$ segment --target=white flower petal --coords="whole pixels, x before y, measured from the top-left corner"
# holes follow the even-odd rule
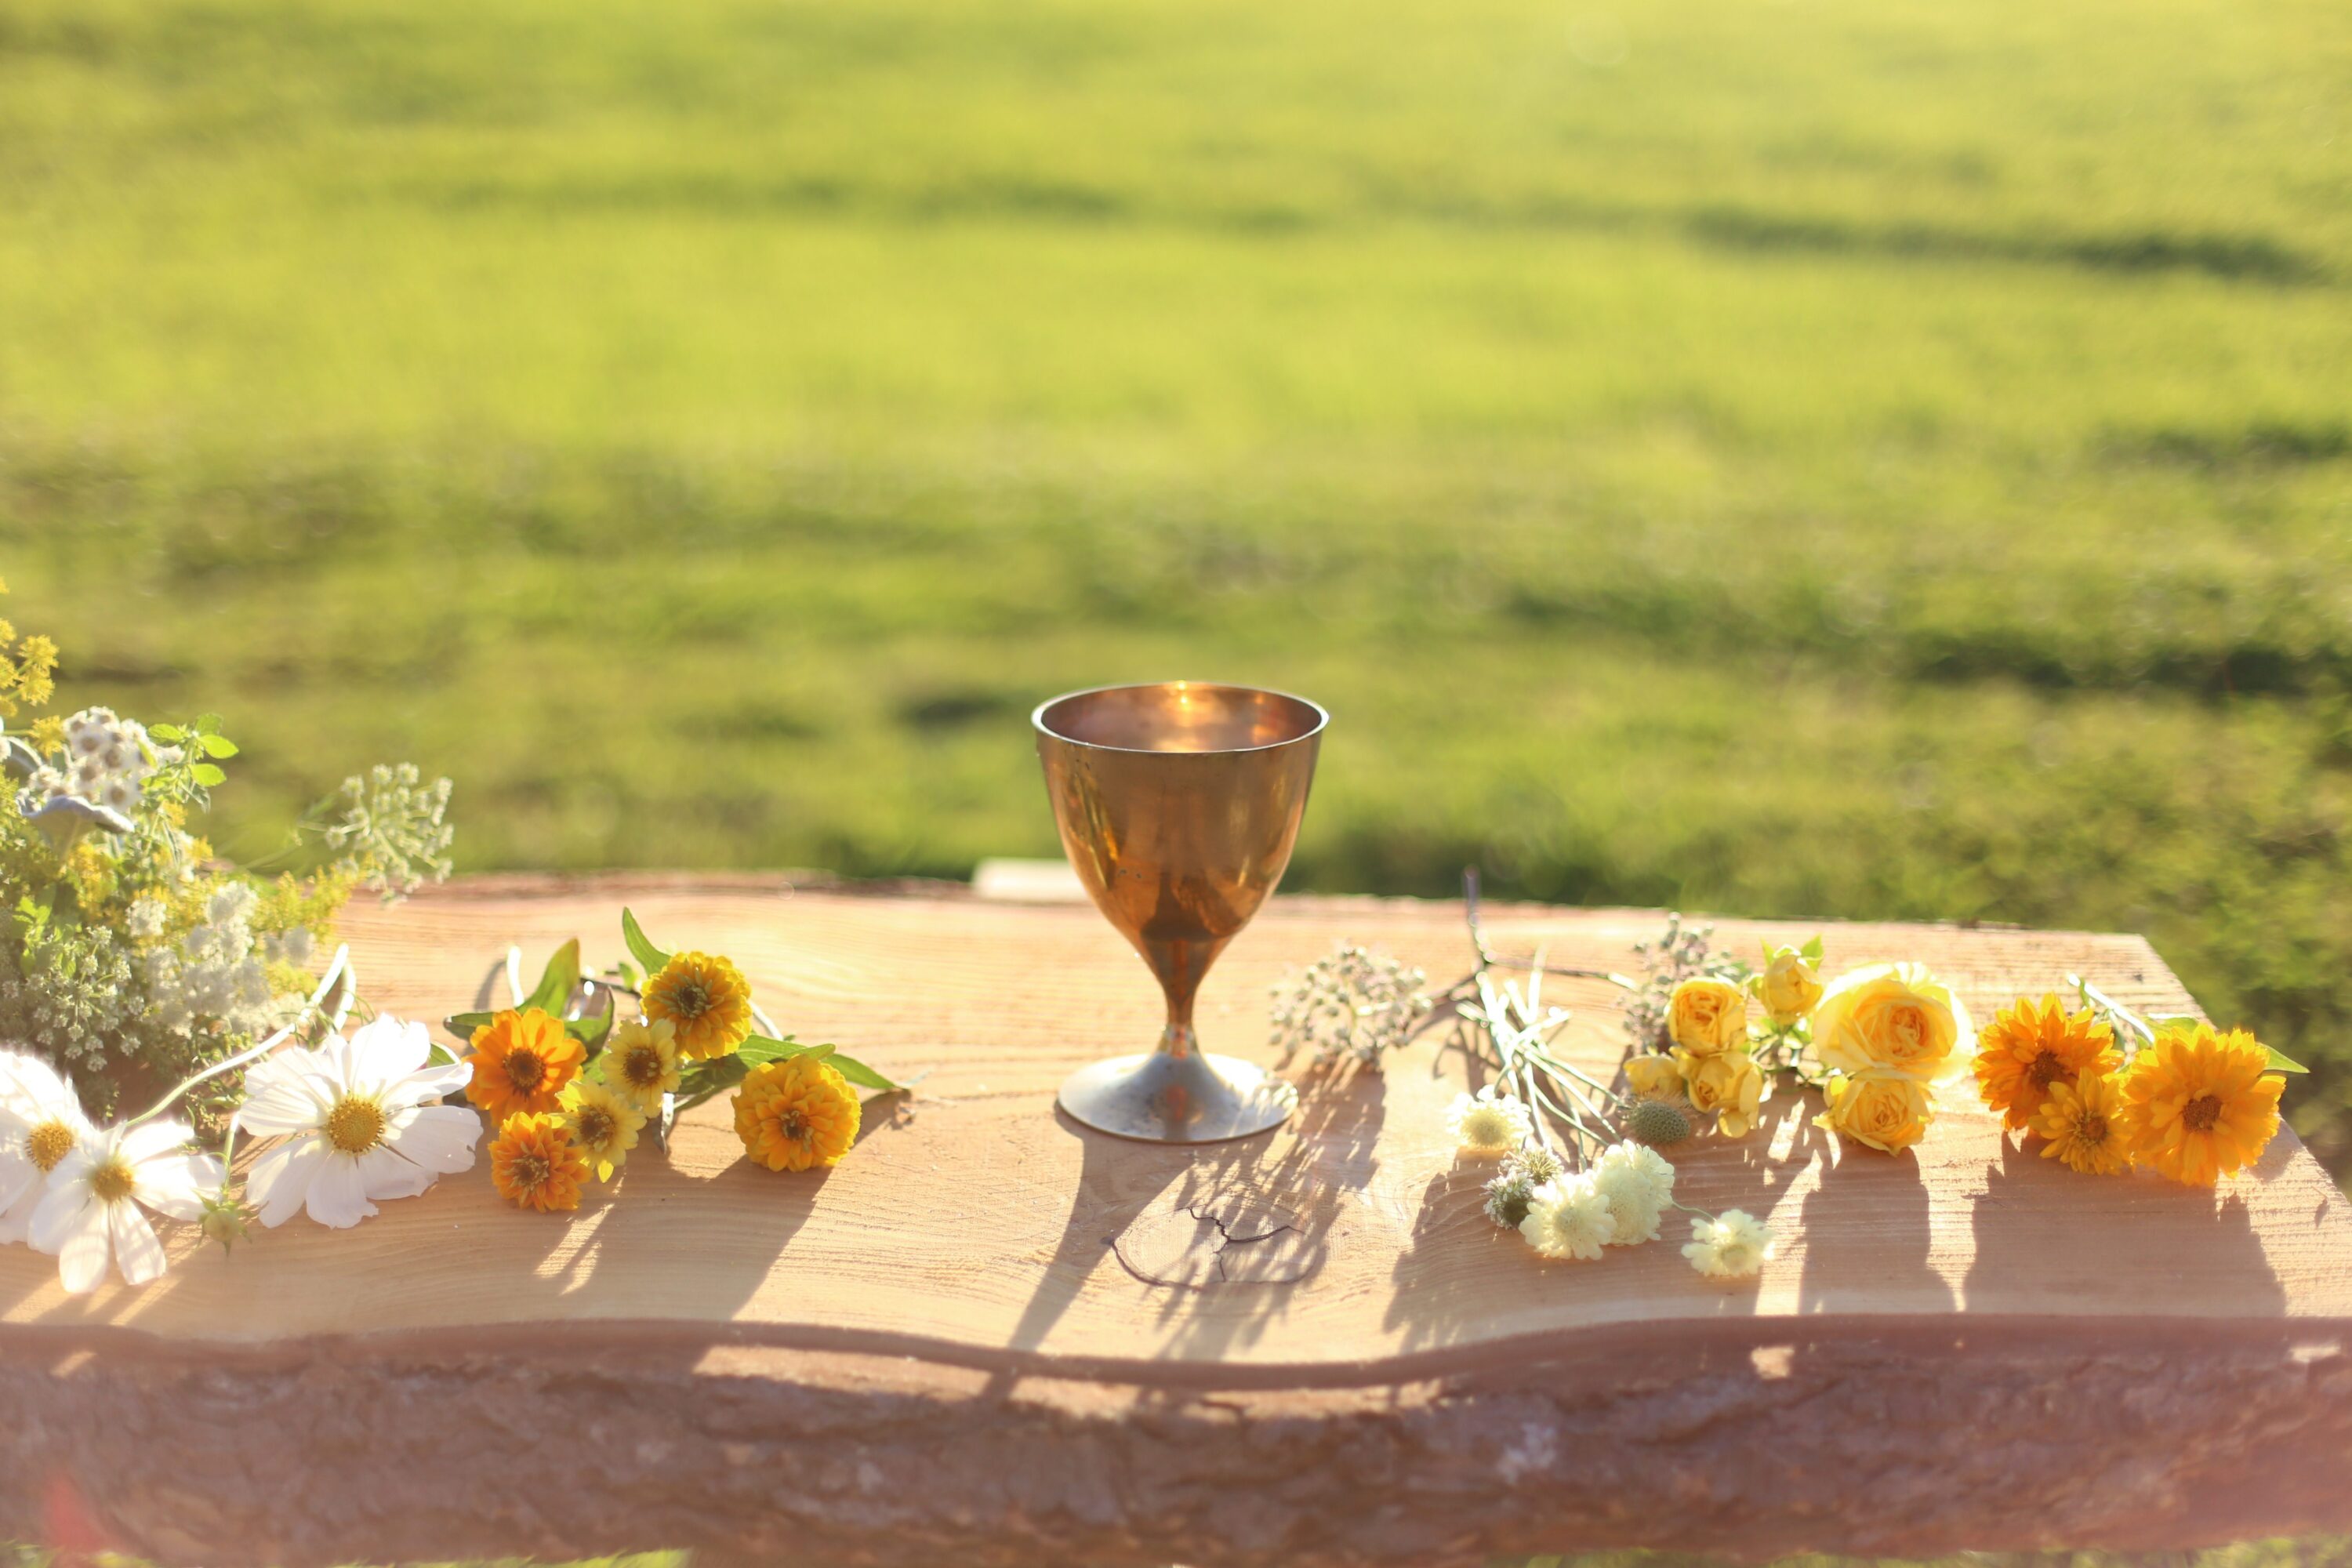
[[[387,1131],[387,1141],[404,1158],[437,1173],[453,1173],[472,1168],[482,1131],[479,1116],[469,1107],[429,1106],[410,1110],[395,1117]]]
[[[259,1222],[268,1228],[281,1226],[303,1207],[310,1184],[326,1156],[327,1144],[319,1137],[303,1137],[267,1149],[252,1164],[246,1182],[247,1198],[257,1207]]]
[[[312,1219],[330,1227],[347,1228],[379,1212],[365,1194],[359,1161],[348,1155],[330,1152],[326,1155],[310,1182],[304,1207]]]
[[[354,1081],[383,1086],[424,1068],[431,1050],[430,1034],[423,1023],[408,1022],[388,1015],[373,1019],[355,1032],[350,1043],[357,1076]]]
[[[55,1119],[61,1121],[79,1133],[88,1133],[91,1127],[70,1085],[45,1059],[16,1052],[9,1057],[4,1081],[0,1081],[0,1096],[5,1096],[9,1108],[29,1125]]]
[[[126,1282],[133,1287],[145,1285],[164,1273],[167,1257],[148,1221],[131,1202],[107,1205],[109,1226],[115,1261]]]
[[[323,1066],[316,1053],[307,1050],[284,1050],[264,1059],[248,1071],[245,1100],[234,1119],[238,1129],[261,1135],[286,1134],[320,1126],[331,1105],[332,1091],[320,1082]]]
[[[24,1163],[32,1173],[31,1178],[14,1189],[0,1184],[0,1245],[27,1240],[31,1216],[45,1193],[47,1180],[28,1161]]]
[[[142,1124],[115,1135],[115,1148],[121,1158],[131,1166],[137,1167],[159,1157],[175,1152],[193,1139],[193,1130],[183,1122],[160,1121]]]
[[[58,1255],[60,1282],[69,1294],[82,1294],[95,1289],[106,1274],[111,1253],[106,1207],[83,1192],[79,1206],[69,1205],[61,1211],[58,1222],[48,1228],[48,1238],[56,1244],[40,1249]],[[36,1217],[36,1234],[42,1232],[41,1220],[47,1215],[49,1205],[46,1201]],[[75,1195],[53,1193],[52,1197]]]
[[[407,1075],[390,1084],[384,1091],[383,1102],[389,1110],[436,1103],[449,1095],[462,1090],[471,1079],[472,1068],[471,1062],[461,1060],[445,1066],[425,1068]]]
[[[137,1187],[134,1196],[142,1205],[172,1218],[193,1221],[202,1218],[205,1200],[219,1192],[226,1175],[218,1157],[202,1153],[175,1152],[151,1159],[136,1167]]]
[[[387,1200],[415,1196],[432,1184],[436,1173],[422,1168],[390,1147],[379,1146],[358,1157],[356,1162],[363,1192],[370,1200]]]
[[[54,1255],[77,1227],[82,1209],[97,1203],[86,1182],[64,1182],[53,1177],[34,1208],[28,1223],[27,1242],[37,1250]]]

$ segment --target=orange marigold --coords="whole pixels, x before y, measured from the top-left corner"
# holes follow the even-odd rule
[[[552,1110],[557,1107],[562,1091],[578,1075],[584,1060],[584,1047],[566,1033],[561,1022],[541,1009],[504,1010],[472,1037],[472,1077],[466,1090],[468,1100],[501,1122],[510,1116]]]
[[[861,1109],[857,1097],[838,1071],[816,1057],[803,1055],[753,1067],[732,1100],[736,1130],[751,1159],[772,1170],[796,1172],[836,1163],[853,1142],[860,1127]]]
[[[739,1048],[751,1031],[751,990],[747,980],[729,959],[691,952],[676,953],[646,984],[641,1008],[648,1020],[671,1022],[679,1056],[692,1061],[725,1055]]]
[[[2238,1028],[2221,1034],[2202,1024],[2168,1027],[2136,1056],[2122,1082],[2124,1102],[2136,1117],[2137,1158],[2164,1174],[2187,1184],[2207,1185],[2255,1163],[2280,1126],[2278,1105],[2284,1080],[2268,1072],[2269,1053],[2251,1034]]]
[[[514,1115],[504,1121],[491,1148],[492,1179],[499,1193],[518,1206],[542,1212],[577,1210],[589,1172],[588,1156],[576,1145],[572,1130],[561,1116],[543,1113]]]
[[[2083,1075],[2112,1073],[2121,1063],[2110,1026],[2088,1010],[2067,1014],[2056,994],[2049,994],[2039,1005],[2021,997],[2001,1011],[1981,1033],[1973,1069],[1982,1098],[1989,1108],[2003,1112],[2005,1126],[2017,1131],[2028,1128],[2041,1112],[2053,1084],[2075,1085]]]

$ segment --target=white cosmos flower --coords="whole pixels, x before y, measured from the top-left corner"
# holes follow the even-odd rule
[[[317,1049],[283,1049],[250,1068],[246,1100],[235,1117],[236,1127],[257,1135],[286,1137],[254,1162],[245,1187],[263,1226],[275,1227],[304,1209],[321,1225],[346,1228],[378,1212],[373,1200],[416,1195],[441,1175],[470,1169],[482,1126],[473,1109],[439,1105],[440,1099],[464,1087],[471,1074],[469,1063],[426,1066],[432,1045],[425,1026],[386,1016],[360,1027],[349,1039],[331,1036]]]
[[[76,1147],[95,1135],[70,1084],[43,1059],[17,1051],[0,1052],[0,1243],[21,1241],[27,1238],[32,1215],[57,1168]]]
[[[188,1126],[171,1121],[105,1129],[82,1139],[50,1174],[46,1191],[32,1214],[29,1240],[36,1248],[58,1256],[60,1281],[70,1294],[87,1293],[102,1282],[111,1263],[131,1286],[145,1285],[164,1272],[166,1257],[142,1207],[176,1219],[200,1220],[205,1198],[221,1188],[226,1173],[219,1159],[184,1149],[194,1134]]]

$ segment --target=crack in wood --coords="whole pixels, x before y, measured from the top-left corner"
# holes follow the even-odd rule
[[[1291,1284],[1305,1278],[1318,1264],[1322,1253],[1290,1208],[1244,1194],[1232,1198],[1186,1201],[1140,1215],[1122,1232],[1105,1239],[1128,1272],[1142,1282],[1196,1290],[1220,1285]]]

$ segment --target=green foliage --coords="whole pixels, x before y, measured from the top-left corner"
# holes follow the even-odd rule
[[[1087,682],[1195,673],[1303,689],[1336,710],[1289,887],[1451,895],[1474,859],[1495,894],[1800,917],[1952,918],[2146,931],[2209,1010],[2311,1065],[2288,1110],[2341,1170],[2352,1149],[2352,434],[2342,398],[2352,291],[2352,13],[2326,0],[2101,0],[2035,9],[1711,0],[1629,13],[1620,64],[1581,58],[1562,12],[1494,0],[945,4],[358,0],[329,25],[279,0],[0,0],[0,542],[21,611],[74,629],[66,674],[126,710],[226,705],[248,749],[216,821],[272,824],[386,748],[467,781],[470,867],[769,866],[961,877],[982,855],[1058,853],[1023,717],[1036,698]]]

